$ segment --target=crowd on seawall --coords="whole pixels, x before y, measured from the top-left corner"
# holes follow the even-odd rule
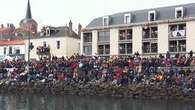
[[[46,84],[50,83],[59,82],[68,85],[79,85],[77,84],[86,85],[90,85],[95,86],[100,85],[113,86],[125,88],[138,86],[161,87],[168,89],[169,88],[177,88],[184,92],[195,92],[195,57],[192,55],[178,55],[172,56],[168,55],[164,56],[161,55],[157,57],[141,57],[138,53],[133,56],[119,57],[120,56],[106,57],[98,57],[96,56],[90,57],[75,55],[69,58],[63,58],[52,57],[51,60],[47,59],[41,59],[38,61],[31,61],[29,65],[29,71],[26,72],[27,62],[23,60],[13,60],[11,61],[7,60],[0,62],[0,85],[6,84],[12,86],[15,84],[37,83]]]

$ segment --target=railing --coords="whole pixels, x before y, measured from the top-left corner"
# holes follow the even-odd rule
[[[99,55],[103,55],[106,54],[104,55],[110,54],[110,49],[98,49],[98,53]]]
[[[182,70],[187,71],[188,70],[195,71],[195,66],[172,66],[168,67],[158,67],[153,69],[159,70],[168,71],[173,70],[174,71],[178,71]]]
[[[186,30],[173,30],[175,31],[170,31],[169,34],[169,38],[185,38],[186,36]]]
[[[40,55],[49,55],[50,53],[50,48],[48,47],[43,46],[39,46],[38,48],[37,46],[37,54]]]
[[[129,35],[121,35],[120,33],[119,38],[120,41],[132,40],[132,35],[131,34]]]

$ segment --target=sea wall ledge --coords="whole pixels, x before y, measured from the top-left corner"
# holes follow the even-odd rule
[[[40,94],[47,95],[45,94],[56,95],[68,95],[89,96],[108,96],[124,98],[143,99],[162,99],[167,100],[171,99],[182,100],[195,100],[195,90],[179,88],[180,87],[166,87],[158,85],[135,85],[121,86],[117,85],[99,84],[89,84],[91,83],[85,84],[81,83],[75,84],[70,84],[62,82],[39,83],[35,82],[30,82],[32,83],[9,83],[11,84],[1,83],[0,86],[0,94]]]

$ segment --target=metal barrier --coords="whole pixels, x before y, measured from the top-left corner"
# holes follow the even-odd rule
[[[185,71],[190,69],[191,71],[195,71],[195,66],[186,66],[182,67],[176,66],[172,66],[170,67],[156,67],[153,69],[158,70],[165,70],[163,71],[175,70],[173,71],[179,70],[177,71],[184,70]]]

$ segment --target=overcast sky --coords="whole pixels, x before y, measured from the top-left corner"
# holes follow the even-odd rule
[[[80,23],[85,27],[90,21],[97,17],[116,13],[126,11],[136,10],[143,9],[158,7],[174,5],[189,3],[195,3],[195,0],[30,0],[31,4],[31,8],[33,19],[34,19],[38,22],[39,27],[47,25],[58,26],[62,26],[68,24],[69,20],[71,19],[74,25],[74,28],[77,28],[77,24]],[[17,27],[20,21],[20,20],[24,18],[26,13],[27,1],[29,0],[0,0],[0,24],[3,24],[12,23]]]

